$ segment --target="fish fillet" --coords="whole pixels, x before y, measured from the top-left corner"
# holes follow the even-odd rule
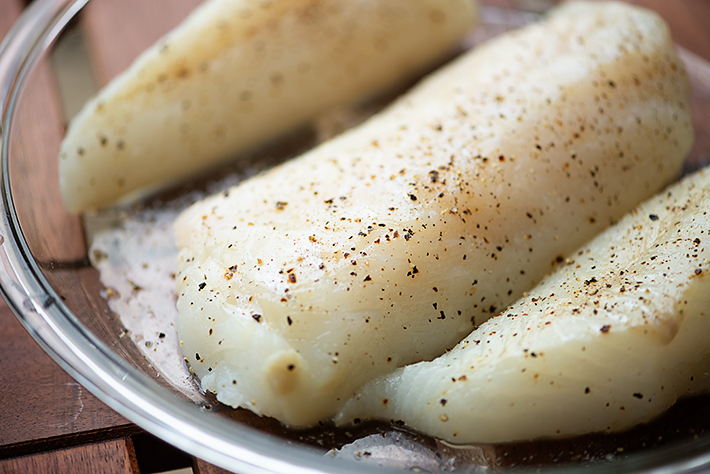
[[[506,311],[479,327],[448,353],[432,361],[407,366],[369,384],[345,406],[338,418],[342,421],[368,417],[402,420],[410,427],[453,442],[502,442],[542,437],[568,436],[600,431],[619,431],[646,422],[662,413],[680,397],[710,390],[710,212],[710,173],[702,171],[654,197],[576,253],[570,261]]]
[[[663,23],[656,15],[627,5],[578,3],[562,7],[546,21],[501,38],[465,56],[429,78],[379,116],[300,157],[190,207],[175,223],[179,254],[177,282],[180,335],[185,357],[207,390],[214,391],[221,402],[275,417],[292,426],[305,426],[329,417],[364,383],[401,365],[435,358],[537,283],[552,265],[678,176],[692,139],[687,78]]]
[[[475,0],[347,0],[334,2],[325,0],[212,0],[202,5],[181,25],[137,59],[133,65],[91,100],[71,123],[60,150],[60,186],[66,208],[73,212],[113,205],[189,177],[311,119],[328,108],[356,102],[392,86],[431,66],[434,61],[455,49],[463,34],[475,24],[477,13]]]

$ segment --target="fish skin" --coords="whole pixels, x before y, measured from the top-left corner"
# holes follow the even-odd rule
[[[180,250],[177,274],[179,329],[185,355],[206,390],[215,391],[220,402],[272,416],[291,426],[306,426],[331,417],[366,382],[403,365],[437,357],[536,284],[554,264],[678,176],[692,141],[688,81],[663,22],[655,14],[620,4],[600,5],[583,3],[564,6],[545,22],[499,38],[434,74],[380,115],[302,156],[192,206],[174,224]]]
[[[345,405],[337,418],[341,423],[368,417],[403,420],[409,427],[456,443],[495,443],[547,437],[562,437],[602,431],[620,431],[654,419],[681,397],[710,390],[710,341],[710,218],[710,173],[702,170],[649,200],[572,256],[570,261],[548,277],[526,296],[470,334],[451,351],[432,361],[411,365],[373,381]]]
[[[141,55],[129,69],[90,100],[72,121],[60,150],[60,187],[65,206],[71,213],[106,207],[131,200],[186,179],[311,120],[330,108],[355,103],[402,83],[423,72],[443,56],[453,53],[464,34],[475,25],[478,15],[475,0],[352,0],[333,2],[322,0],[212,0],[201,5],[187,20]]]

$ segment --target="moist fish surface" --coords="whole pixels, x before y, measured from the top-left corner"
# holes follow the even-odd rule
[[[428,78],[392,106],[360,126],[291,161],[192,206],[175,223],[178,246],[178,328],[185,357],[206,390],[215,391],[220,402],[277,418],[290,426],[306,426],[331,417],[365,383],[400,366],[437,357],[534,286],[554,264],[678,176],[692,141],[687,77],[664,24],[654,13],[621,4],[572,3],[560,8],[541,23],[501,37],[468,54]]]
[[[330,108],[355,103],[422,73],[444,55],[453,53],[464,34],[477,22],[476,0],[344,0],[335,2],[323,0],[210,0],[199,7],[182,24],[141,55],[130,68],[89,101],[71,123],[60,150],[59,169],[61,194],[68,211],[77,212],[114,205],[191,177],[304,123]]]
[[[701,171],[649,200],[572,256],[569,261],[526,296],[470,334],[451,351],[434,360],[405,367],[371,383],[346,404],[338,418],[343,422],[370,417],[403,420],[407,426],[450,441],[491,443],[627,429],[657,417],[680,397],[705,392],[710,388],[710,278],[710,173]]]

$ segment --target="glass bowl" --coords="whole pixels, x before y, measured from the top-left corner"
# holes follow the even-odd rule
[[[36,0],[26,10],[0,46],[0,130],[2,167],[0,233],[0,286],[4,297],[24,326],[57,363],[103,402],[140,427],[191,454],[221,467],[243,473],[358,473],[365,468],[370,472],[394,472],[390,469],[325,457],[318,433],[286,431],[276,422],[261,419],[249,413],[220,409],[209,396],[191,397],[166,381],[126,334],[122,322],[110,310],[96,270],[90,266],[82,220],[63,212],[58,194],[56,161],[57,149],[42,148],[33,137],[55,134],[61,136],[62,124],[52,122],[51,113],[35,118],[32,111],[42,107],[42,95],[35,93],[47,77],[46,59],[54,44],[88,0]],[[626,472],[630,471],[689,472],[710,468],[710,435],[615,458],[612,462],[557,466],[555,470],[594,472]],[[488,29],[478,33],[475,41],[530,18],[529,14],[512,18],[494,9],[487,12]],[[697,57],[684,53],[695,86],[710,89],[710,70]],[[689,160],[689,169],[695,168],[708,151],[696,149]],[[698,142],[707,145],[710,134],[696,123]],[[32,123],[33,131],[18,125]],[[372,432],[381,432],[387,428],[378,427]]]

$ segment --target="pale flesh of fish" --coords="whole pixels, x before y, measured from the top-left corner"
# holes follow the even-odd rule
[[[430,77],[386,111],[353,130],[296,159],[193,206],[178,219],[175,227],[180,250],[177,280],[180,335],[186,359],[207,390],[215,391],[220,402],[272,416],[292,426],[306,426],[331,417],[363,384],[402,365],[434,358],[455,345],[476,326],[512,303],[546,274],[552,265],[678,176],[692,141],[687,77],[663,22],[653,13],[620,4],[581,3],[564,6],[542,23],[492,41]]]
[[[188,178],[310,120],[327,109],[363,100],[427,69],[443,55],[452,53],[464,34],[476,23],[477,12],[475,0],[351,0],[334,2],[321,0],[212,0],[202,5],[181,25],[140,56],[133,65],[91,100],[71,123],[60,151],[60,185],[65,206],[72,212],[105,207],[140,196]]]
[[[433,361],[407,366],[369,384],[338,415],[342,422],[369,417],[402,420],[410,427],[453,442],[499,442],[627,429],[660,415],[680,397],[709,390],[710,383],[710,173],[702,171],[654,197],[576,253],[564,265],[523,298],[473,332],[451,351]]]

